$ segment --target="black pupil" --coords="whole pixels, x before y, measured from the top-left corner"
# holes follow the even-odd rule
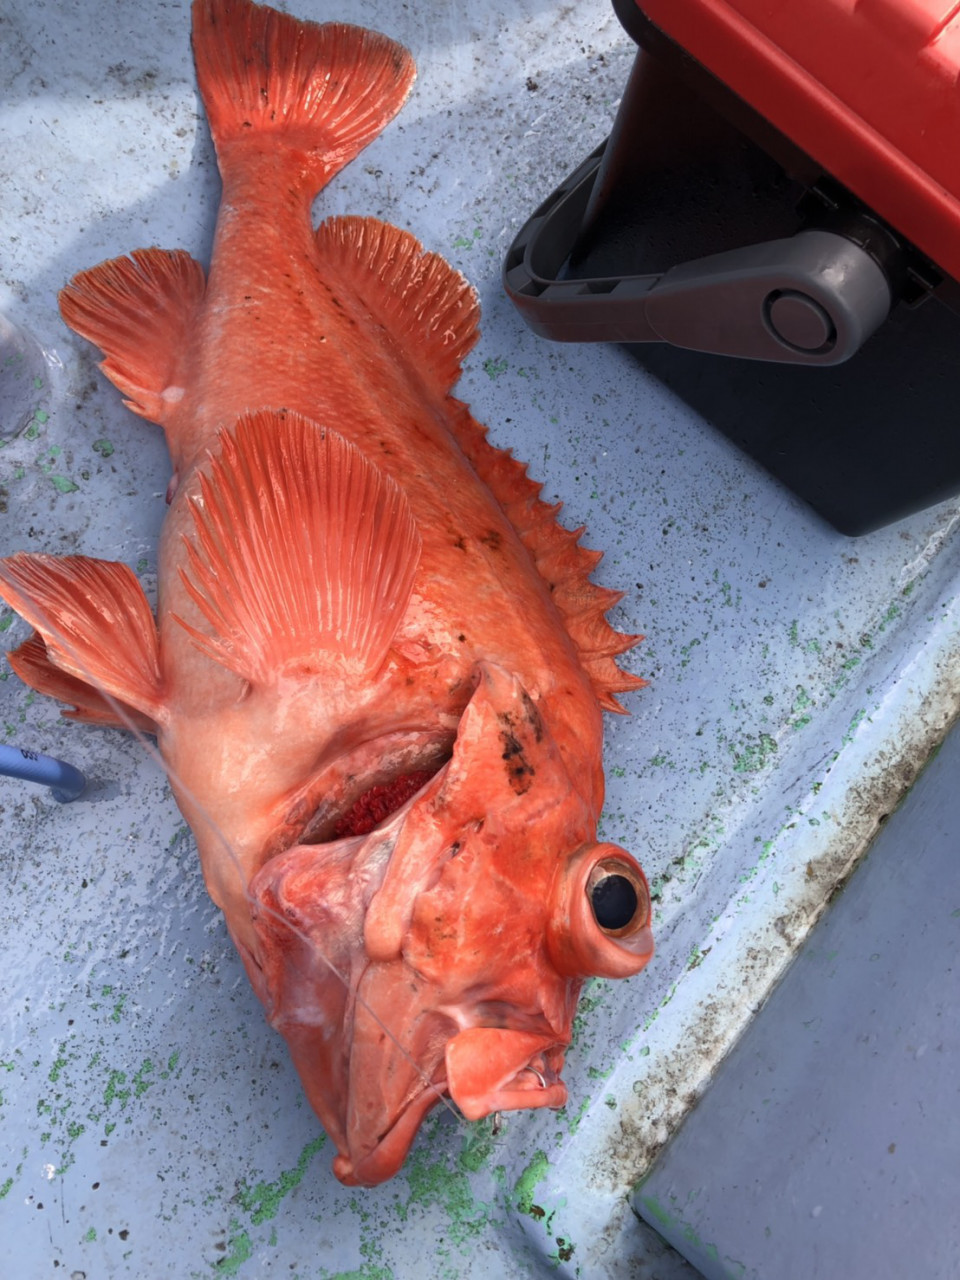
[[[598,881],[591,891],[591,898],[594,915],[599,926],[604,929],[615,930],[623,928],[630,923],[636,912],[638,904],[637,892],[631,880],[621,875],[611,874]]]

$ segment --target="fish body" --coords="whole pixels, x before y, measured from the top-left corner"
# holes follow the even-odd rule
[[[560,1073],[583,977],[635,974],[650,959],[649,900],[641,869],[625,851],[595,839],[603,797],[601,708],[619,709],[613,694],[642,684],[612,661],[637,638],[616,634],[603,617],[618,596],[588,582],[598,556],[582,549],[512,456],[492,447],[466,407],[449,394],[477,331],[478,303],[464,279],[407,233],[370,218],[339,218],[311,227],[314,194],[388,123],[405,99],[415,74],[409,54],[384,36],[339,24],[315,26],[242,0],[195,0],[193,16],[196,69],[224,184],[209,273],[182,251],[143,250],[80,273],[60,295],[65,321],[104,351],[103,368],[134,411],[164,427],[174,469],[160,549],[157,620],[127,568],[80,557],[14,556],[0,564],[0,592],[37,630],[10,660],[28,684],[72,704],[72,717],[155,732],[176,798],[195,835],[206,881],[272,1023],[285,1036],[310,1101],[338,1148],[334,1171],[345,1183],[379,1183],[399,1168],[424,1114],[447,1093],[470,1119],[508,1108],[564,1104]]]

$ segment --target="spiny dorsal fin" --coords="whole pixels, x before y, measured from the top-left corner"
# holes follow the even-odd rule
[[[112,703],[95,687],[58,668],[50,659],[42,636],[37,632],[7,656],[10,666],[22,681],[37,692],[71,705],[72,709],[60,711],[65,718],[106,727],[133,728],[149,733],[156,733],[156,726],[153,720],[135,709],[114,699]]]
[[[474,288],[438,254],[427,252],[412,234],[374,218],[336,217],[323,222],[317,230],[317,245],[323,261],[348,278],[352,288],[376,320],[391,332],[400,350],[441,395],[447,393],[460,376],[461,362],[478,338],[479,306]]]
[[[583,529],[568,530],[557,522],[560,504],[550,505],[539,499],[542,486],[529,478],[526,467],[508,452],[489,444],[486,429],[474,419],[463,403],[450,399],[450,422],[459,444],[482,480],[489,486],[533,558],[552,595],[603,709],[622,713],[624,709],[613,695],[642,688],[646,681],[619,668],[612,658],[636,645],[644,637],[619,633],[607,621],[604,614],[622,598],[622,593],[598,586],[588,579],[603,554],[578,545]]]
[[[373,673],[381,666],[409,600],[422,543],[406,499],[394,481],[344,438],[293,412],[263,409],[243,415],[233,428],[219,432],[219,449],[198,481],[199,493],[190,499],[196,532],[186,540],[190,568],[182,573],[183,583],[213,631],[207,636],[178,618],[204,652],[245,679],[260,685],[271,683],[283,672],[315,673],[336,662],[357,674]]]
[[[189,333],[206,289],[203,268],[186,252],[152,248],[114,259],[77,274],[59,294],[60,311],[67,325],[100,348],[106,357],[99,367],[126,397],[124,402],[133,412],[162,425],[183,392],[177,366],[189,344]]]
[[[193,0],[193,47],[198,83],[221,166],[229,143],[261,140],[266,131],[300,151],[319,187],[376,137],[403,105],[416,75],[412,58],[402,46],[377,32],[338,23],[322,24],[305,22],[249,0]]]
[[[0,596],[42,635],[49,661],[75,680],[102,690],[120,702],[134,708],[154,723],[161,723],[164,713],[156,627],[151,608],[134,573],[124,564],[77,556],[57,557],[48,555],[19,553],[0,561]]]

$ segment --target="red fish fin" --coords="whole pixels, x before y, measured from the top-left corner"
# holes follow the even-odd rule
[[[157,723],[164,717],[157,634],[152,612],[137,578],[126,565],[79,556],[57,557],[47,555],[19,553],[0,561],[0,596],[38,631],[43,639],[50,664],[85,684],[93,685]]]
[[[242,416],[233,428],[219,432],[220,449],[198,480],[199,493],[190,498],[195,531],[186,541],[190,568],[181,575],[189,593],[213,632],[208,635],[178,618],[205,652],[252,683],[268,684],[282,671],[318,672],[331,662],[344,661],[357,672],[373,672],[382,664],[409,600],[422,543],[406,499],[395,483],[344,438],[293,412],[261,410]]]
[[[242,139],[260,139],[266,130],[296,149],[318,188],[369,144],[402,107],[416,74],[409,52],[382,34],[338,23],[317,25],[244,0],[195,0],[193,7],[193,46],[198,83],[222,168],[227,144]]]
[[[425,251],[421,243],[411,234],[373,218],[339,217],[327,220],[317,230],[317,245],[325,266],[348,278],[353,291],[364,303],[373,317],[395,337],[398,349],[408,354],[419,376],[427,378],[444,395],[459,378],[461,362],[478,338],[479,305],[476,294],[465,278],[437,254]]]
[[[67,325],[100,348],[106,358],[99,367],[124,395],[127,408],[161,425],[179,398],[177,368],[182,352],[189,349],[188,335],[205,290],[204,269],[186,252],[151,248],[105,262],[76,275],[59,294],[60,311]]]
[[[491,489],[533,558],[540,574],[550,587],[552,598],[579,653],[581,663],[590,676],[600,706],[607,711],[625,712],[613,694],[641,689],[648,682],[619,668],[612,658],[634,647],[644,637],[617,632],[607,621],[604,614],[622,598],[622,593],[592,584],[589,576],[603,555],[578,545],[584,528],[569,530],[557,522],[560,504],[550,505],[540,500],[541,485],[528,477],[527,468],[506,451],[489,444],[486,429],[473,418],[466,406],[454,400],[449,422],[458,442],[477,473]]]
[[[40,693],[71,705],[73,709],[60,712],[67,718],[104,727],[133,728],[150,733],[157,731],[153,720],[131,707],[115,700],[114,706],[96,688],[56,667],[49,657],[46,645],[41,635],[35,632],[29,639],[7,655],[11,667],[25,684]]]

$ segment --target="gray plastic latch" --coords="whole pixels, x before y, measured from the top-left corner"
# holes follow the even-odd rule
[[[565,277],[564,268],[577,239],[603,152],[602,146],[583,162],[523,226],[506,256],[503,273],[504,288],[531,329],[550,340],[568,342],[669,343],[694,350],[757,360],[827,366],[847,361],[881,324],[893,305],[894,291],[882,266],[853,240],[835,232],[810,228],[795,235],[689,261],[659,274],[590,279]]]
[[[858,245],[834,233],[811,228],[788,239],[775,240],[685,263],[666,272],[646,295],[643,306],[646,321],[663,341],[695,350],[769,361],[836,364],[848,359],[885,319],[891,307],[891,291],[882,268]]]

